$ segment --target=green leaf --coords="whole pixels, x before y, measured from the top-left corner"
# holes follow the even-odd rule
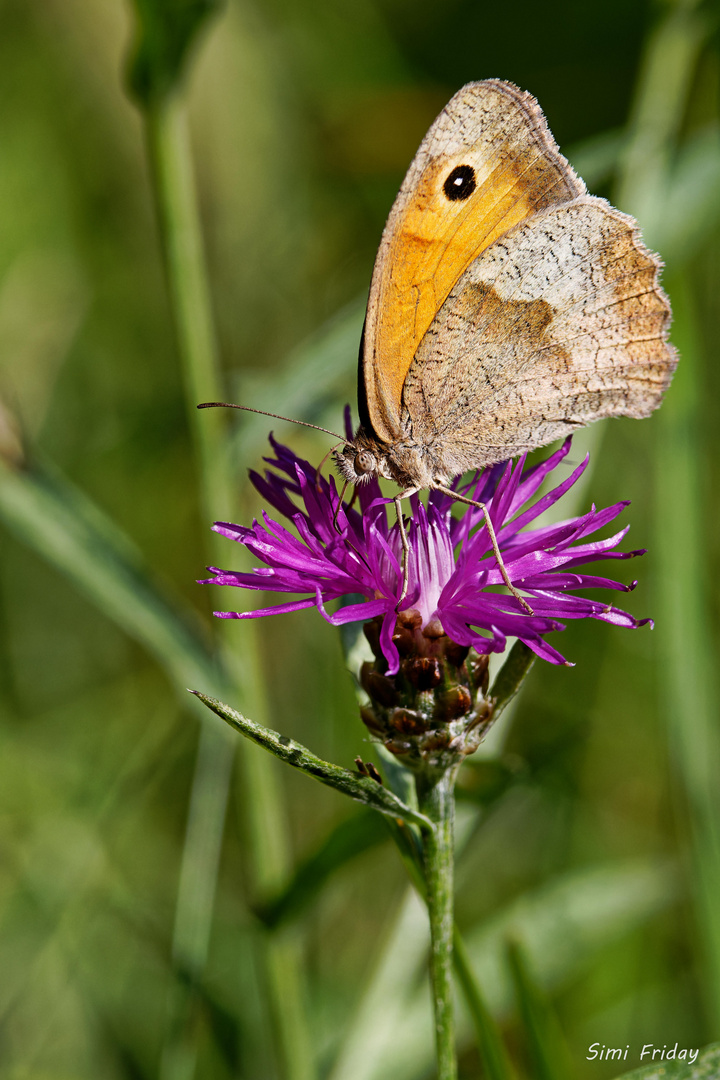
[[[183,77],[189,51],[200,28],[210,15],[220,10],[222,0],[133,0],[137,16],[137,32],[128,65],[128,81],[130,92],[140,105],[145,107],[164,98],[174,90]]]
[[[622,1074],[617,1080],[720,1080],[720,1043],[713,1043],[701,1050],[694,1063],[690,1063],[686,1060],[671,1059],[642,1067],[631,1072]],[[677,1046],[677,1054],[685,1050],[688,1055],[697,1051],[689,1048]]]
[[[371,778],[324,761],[300,744],[289,738],[250,720],[226,704],[196,691],[191,690],[204,704],[238,732],[287,763],[348,796],[392,818],[397,818],[427,830],[432,830],[434,826],[428,818],[405,804],[380,783]]]
[[[531,1073],[535,1080],[559,1080],[570,1077],[569,1061],[558,1023],[544,995],[533,978],[521,944],[517,940],[509,939],[507,943],[507,955],[528,1048],[531,1065]]]
[[[296,918],[317,896],[332,875],[354,858],[388,839],[387,829],[383,821],[368,810],[341,821],[312,853],[297,867],[293,876],[282,891],[260,905],[255,905],[255,911],[268,927],[274,929]]]
[[[550,880],[535,891],[524,894],[484,923],[464,935],[473,964],[483,986],[487,987],[492,1011],[504,1012],[511,1006],[512,994],[504,957],[505,944],[509,936],[523,941],[538,981],[544,991],[561,985],[607,943],[617,939],[677,899],[678,892],[677,879],[672,866],[659,861],[631,861],[578,869]]]

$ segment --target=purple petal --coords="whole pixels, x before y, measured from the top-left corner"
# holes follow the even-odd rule
[[[425,507],[415,495],[407,528],[409,546],[407,607],[418,608],[425,624],[437,612],[450,638],[484,653],[503,651],[508,637],[518,637],[549,663],[566,664],[561,654],[544,640],[547,633],[565,629],[560,619],[592,618],[619,626],[636,627],[648,622],[583,594],[587,590],[630,591],[634,586],[580,570],[584,563],[632,558],[642,551],[617,551],[628,529],[603,539],[594,538],[628,505],[623,502],[533,530],[528,526],[572,488],[587,467],[587,459],[542,497],[531,503],[554,468],[570,453],[570,439],[538,465],[526,469],[524,459],[487,467],[464,484],[454,480],[454,491],[487,505],[511,580],[525,592],[534,612],[530,615],[506,588],[490,542],[483,510],[473,505],[454,515],[452,498],[432,490]],[[250,571],[226,571],[212,566],[203,582],[279,594],[295,594],[295,599],[252,612],[220,612],[222,618],[252,618],[314,606],[334,625],[382,616],[380,643],[391,673],[398,671],[399,657],[393,638],[402,580],[400,531],[376,479],[358,487],[359,508],[340,498],[334,481],[318,474],[315,468],[271,437],[274,456],[267,458],[265,475],[251,472],[251,480],[267,504],[292,530],[266,512],[249,527],[219,521],[213,528],[220,534],[243,545],[263,564]],[[329,613],[328,602],[353,594],[366,598]],[[344,425],[349,440],[353,432],[347,414]]]
[[[314,597],[309,599],[300,600],[285,604],[278,605],[262,609],[257,609],[246,612],[239,612],[217,611],[213,612],[214,616],[225,619],[236,619],[240,620],[256,618],[276,614],[282,614],[304,609],[315,605]]]

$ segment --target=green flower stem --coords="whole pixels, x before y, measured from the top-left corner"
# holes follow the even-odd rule
[[[525,679],[535,662],[536,656],[529,647],[518,639],[513,645],[503,665],[494,680],[488,696],[494,703],[492,723],[497,721],[505,709],[520,691]]]
[[[451,973],[454,964],[476,1026],[481,1052],[490,1077],[510,1076],[507,1061],[503,1056],[501,1044],[484,1007],[454,922],[454,788],[458,765],[441,774],[431,773],[418,775],[416,782],[419,809],[435,826],[433,830],[423,830],[423,847],[425,890],[431,929],[431,970],[439,1080],[455,1080],[457,1073],[454,1024],[454,1008]],[[536,657],[529,648],[519,641],[514,644],[494,682],[489,697],[495,701],[495,719],[517,694]],[[454,940],[460,943],[459,955],[453,955]],[[394,829],[396,842],[401,840]]]
[[[430,967],[434,1011],[438,1072],[438,1080],[456,1080],[457,1072],[452,974],[454,922],[454,784],[457,769],[451,769],[439,775],[419,775],[416,782],[419,810],[434,823],[434,828],[423,830],[424,865],[431,938]]]
[[[196,410],[199,402],[223,398],[185,111],[178,94],[168,93],[151,97],[144,111],[147,142],[171,306],[182,368],[188,420],[196,452],[202,517],[208,524],[208,561],[216,566],[220,560],[220,538],[209,530],[210,521],[231,519],[234,501],[224,410]],[[210,729],[203,729],[195,771],[177,905],[174,950],[199,975],[206,960],[222,834],[226,813],[233,746]],[[300,990],[299,952],[294,942],[268,935],[265,942],[267,978],[285,1071],[289,1080],[313,1080],[313,1058]],[[256,886],[262,890],[277,886],[288,870],[288,847],[277,788],[264,756],[251,753],[240,756]],[[228,627],[219,631],[225,639],[223,658],[233,674],[237,695],[254,715],[266,714],[266,699],[261,676],[255,627],[245,624],[242,663],[227,641]],[[169,1067],[164,1077],[181,1080],[194,1074],[194,1055],[183,1065]],[[192,881],[205,879],[200,905]],[[163,1061],[179,1060],[170,1050]]]
[[[146,113],[146,134],[171,305],[182,366],[188,422],[195,447],[199,473],[203,519],[209,521],[229,516],[233,507],[231,476],[227,461],[226,416],[224,410],[207,410],[199,414],[196,407],[201,401],[222,400],[222,390],[204,257],[185,111],[179,97],[170,95],[150,105]]]

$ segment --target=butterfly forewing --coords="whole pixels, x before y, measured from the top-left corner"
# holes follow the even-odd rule
[[[431,127],[410,168],[389,217],[376,260],[367,313],[362,362],[368,414],[376,435],[390,444],[400,436],[403,385],[419,346],[450,292],[471,263],[508,230],[549,207],[559,205],[582,195],[585,189],[557,148],[535,99],[510,84],[492,80],[468,85],[456,94]]]

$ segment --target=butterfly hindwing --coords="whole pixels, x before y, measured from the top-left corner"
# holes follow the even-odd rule
[[[643,418],[658,406],[676,364],[676,353],[666,340],[671,315],[667,298],[658,284],[659,260],[643,245],[634,221],[602,200],[587,195],[530,217],[493,243],[464,271],[428,328],[409,369],[403,391],[404,418],[414,436],[452,475],[541,446],[601,417],[623,415]]]

